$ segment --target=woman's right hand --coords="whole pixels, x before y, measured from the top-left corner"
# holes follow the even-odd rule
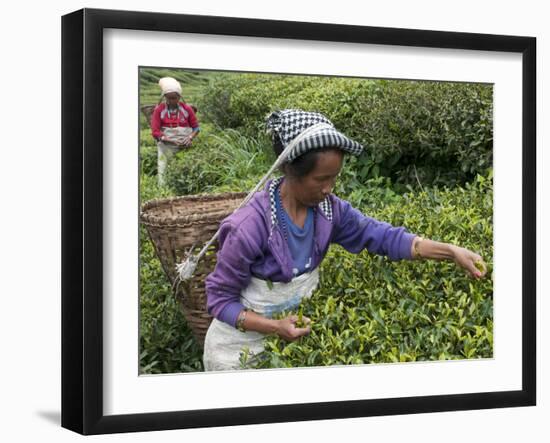
[[[303,336],[307,335],[311,332],[311,328],[307,325],[310,323],[310,319],[304,316],[302,317],[302,321],[305,323],[306,327],[297,327],[296,324],[298,320],[298,315],[291,315],[278,321],[278,326],[276,332],[279,336],[285,340],[290,341],[294,341],[298,339]]]
[[[192,142],[192,137],[190,136],[185,136],[181,142],[178,144],[183,147],[187,147],[191,146]]]

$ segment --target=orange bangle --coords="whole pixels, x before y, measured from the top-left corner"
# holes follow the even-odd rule
[[[246,316],[248,310],[246,308],[239,313],[238,319],[237,317],[236,327],[239,331],[244,332],[246,331],[244,327],[244,323]]]
[[[414,245],[413,250],[414,250],[415,258],[422,258],[422,256],[420,253],[419,248],[419,244],[424,240],[423,237],[417,236],[414,241]]]

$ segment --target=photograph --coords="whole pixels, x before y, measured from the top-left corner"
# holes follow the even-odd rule
[[[140,223],[139,234],[139,375],[377,364],[413,364],[432,361],[489,359],[493,358],[493,83],[479,83],[207,70],[184,67],[139,66],[139,74],[139,168]]]

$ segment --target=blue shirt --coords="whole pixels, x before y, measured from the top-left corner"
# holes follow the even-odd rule
[[[282,227],[283,232],[288,244],[292,258],[293,264],[292,272],[295,277],[306,272],[310,272],[312,263],[312,254],[314,235],[314,212],[312,208],[308,208],[303,229],[294,224],[291,218],[285,210],[282,204],[279,190],[277,190],[276,195],[277,218]]]

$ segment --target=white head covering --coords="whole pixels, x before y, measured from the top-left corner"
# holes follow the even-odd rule
[[[160,87],[162,91],[163,96],[169,93],[174,93],[174,92],[180,95],[181,96],[182,89],[180,83],[175,79],[171,77],[163,77],[158,82]]]

